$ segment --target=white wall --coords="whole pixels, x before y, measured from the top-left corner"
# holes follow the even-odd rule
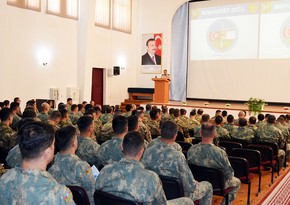
[[[80,87],[80,101],[85,100],[89,101],[91,96],[92,67],[105,68],[105,93],[104,104],[118,104],[128,97],[127,91],[127,87],[136,85],[136,58],[137,42],[138,2],[133,0],[133,13],[132,17],[133,23],[132,35],[96,27],[94,25],[94,0],[80,1],[81,13],[80,21],[76,21],[45,14],[44,10],[45,6],[45,0],[42,0],[42,12],[37,12],[18,8],[6,5],[6,1],[0,1],[0,92],[0,100],[8,99],[12,100],[15,96],[19,96],[24,102],[32,98],[49,98],[49,88],[60,88],[61,96],[60,101],[66,101],[66,87]],[[51,54],[51,58],[46,67],[41,66],[37,58],[37,51],[42,48],[48,49]],[[120,76],[108,76],[107,73],[114,65],[121,65],[125,67]]]
[[[169,2],[165,0],[159,0],[133,1],[132,28],[132,34],[127,34],[94,26],[94,14],[95,0],[80,1],[81,18],[77,21],[44,14],[45,0],[42,0],[42,12],[36,12],[5,5],[7,1],[0,1],[0,100],[9,99],[19,95],[23,102],[33,98],[49,98],[49,88],[54,87],[61,89],[61,101],[66,101],[66,87],[80,87],[80,101],[85,100],[89,101],[91,96],[92,67],[105,68],[105,89],[104,104],[117,104],[128,97],[127,87],[154,87],[151,79],[156,74],[141,74],[140,58],[142,45],[141,44],[142,34],[163,32],[163,68],[170,69],[171,37],[171,21],[177,9],[186,1],[182,0],[177,0]],[[51,52],[51,59],[46,68],[40,65],[37,58],[37,52],[42,46]],[[120,76],[107,76],[108,70],[120,65],[125,67]]]

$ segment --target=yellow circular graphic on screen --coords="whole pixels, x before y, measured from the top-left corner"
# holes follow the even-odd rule
[[[225,52],[233,48],[238,38],[238,32],[237,27],[231,20],[225,19],[220,19],[211,24],[207,32],[207,41],[209,45],[214,51],[219,52]]]
[[[280,30],[280,37],[283,44],[283,45],[289,49],[290,49],[290,17],[288,17],[283,23]]]

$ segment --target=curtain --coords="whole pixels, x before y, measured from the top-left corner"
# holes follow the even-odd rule
[[[174,16],[172,22],[172,38],[171,46],[172,44],[171,59],[171,80],[170,95],[170,99],[176,101],[186,101],[186,81],[188,57],[187,55],[188,35],[188,9],[189,3],[187,2],[182,5],[177,11]]]

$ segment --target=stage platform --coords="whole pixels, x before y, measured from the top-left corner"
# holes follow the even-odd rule
[[[165,105],[169,108],[176,108],[180,109],[183,108],[187,110],[188,112],[187,116],[191,110],[195,108],[197,109],[202,108],[205,112],[203,113],[211,114],[209,115],[214,116],[216,110],[219,109],[223,111],[223,110],[227,110],[228,114],[232,114],[236,118],[239,111],[243,110],[247,111],[247,117],[249,117],[250,113],[249,115],[248,106],[244,103],[246,102],[228,101],[206,100],[187,100],[186,102],[174,101],[170,101],[166,104]],[[289,113],[290,109],[290,104],[288,103],[282,104],[284,103],[268,103],[267,106],[266,104],[262,113],[265,114],[270,113],[268,114],[273,114],[277,117],[282,114],[286,114]],[[160,107],[164,104],[151,102],[148,104],[155,105]],[[146,104],[142,104],[140,105],[145,107]]]

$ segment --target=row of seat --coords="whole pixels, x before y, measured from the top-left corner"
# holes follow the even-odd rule
[[[259,182],[257,196],[261,189],[261,166],[267,166],[272,168],[272,172],[271,181],[270,185],[273,184],[274,177],[274,168],[277,168],[278,174],[279,176],[279,169],[278,150],[279,148],[277,143],[266,143],[262,142],[258,144],[248,144],[245,149],[242,144],[238,142],[228,141],[220,141],[219,146],[225,150],[229,156],[229,160],[234,171],[236,177],[240,179],[242,183],[248,184],[248,195],[247,204],[250,204],[250,197],[251,183],[250,179],[253,177],[249,173],[259,174]],[[194,168],[200,170],[192,173],[197,180],[203,180],[210,181],[212,184],[217,183],[215,178],[210,178],[211,174],[204,174],[208,168],[202,167],[203,168]],[[186,157],[187,151],[192,145],[191,143],[181,142],[177,141],[181,146]],[[200,140],[194,140],[193,143],[199,143]],[[202,175],[201,179],[199,175]],[[227,193],[226,191],[223,193]],[[189,166],[192,167],[192,165]]]

